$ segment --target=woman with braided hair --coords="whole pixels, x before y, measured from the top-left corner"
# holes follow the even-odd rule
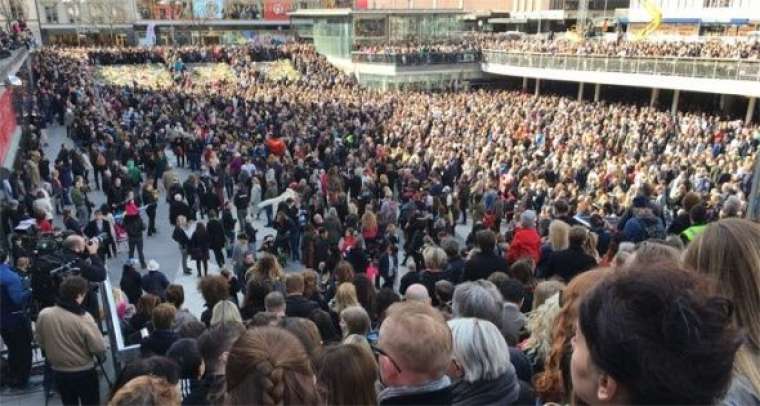
[[[232,405],[317,405],[321,403],[308,354],[296,336],[284,329],[272,327],[261,327],[246,331],[235,343],[230,351],[226,367],[227,394],[225,404]]]

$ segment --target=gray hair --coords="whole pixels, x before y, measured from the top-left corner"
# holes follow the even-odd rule
[[[274,291],[269,293],[265,297],[265,307],[266,311],[275,312],[280,309],[284,308],[286,304],[285,299],[282,293],[278,291]]]
[[[484,280],[479,280],[472,282],[466,282],[459,285],[455,288],[452,304],[452,310],[454,318],[462,318],[473,317],[489,321],[500,327],[502,324],[502,306],[503,299],[498,289],[492,282]]]
[[[435,246],[431,246],[424,249],[423,253],[423,257],[426,268],[442,270],[446,265],[448,261],[448,257],[446,253],[442,248]]]
[[[507,344],[497,326],[488,321],[471,318],[452,319],[448,323],[452,333],[453,356],[464,372],[464,381],[471,383],[483,380],[493,380],[502,376],[513,367],[510,361],[509,350]]]

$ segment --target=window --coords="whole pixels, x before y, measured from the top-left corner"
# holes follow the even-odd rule
[[[57,10],[55,5],[51,5],[46,5],[44,6],[44,10],[46,22],[51,23],[58,23],[58,15]]]

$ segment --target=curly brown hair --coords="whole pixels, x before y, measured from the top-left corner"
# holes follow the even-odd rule
[[[228,298],[229,296],[229,283],[226,278],[220,275],[215,275],[213,276],[207,276],[201,279],[198,284],[198,288],[207,305],[211,308],[217,303]]]

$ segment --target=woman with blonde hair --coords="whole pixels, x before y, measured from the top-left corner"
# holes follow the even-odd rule
[[[337,314],[340,314],[345,309],[352,306],[360,306],[357,295],[356,289],[354,284],[350,282],[343,282],[338,287],[334,299],[331,301],[330,306],[331,310]]]
[[[544,402],[558,402],[562,404],[569,403],[572,392],[572,383],[570,375],[570,361],[572,354],[571,340],[575,333],[575,328],[578,315],[579,305],[584,294],[590,291],[603,280],[609,272],[605,267],[584,272],[573,278],[558,297],[561,309],[553,325],[551,344],[551,349],[543,363],[544,367],[543,372],[537,375],[534,380],[534,387],[539,398]]]
[[[247,331],[237,339],[230,350],[225,370],[226,388],[226,398],[224,403],[228,405],[317,405],[321,403],[311,361],[303,345],[295,335],[281,328],[271,327],[259,327]]]
[[[371,210],[367,209],[361,218],[361,231],[362,235],[365,240],[373,240],[377,237],[378,231],[378,222],[377,217]]]
[[[569,248],[569,239],[570,225],[561,220],[554,220],[549,224],[548,235],[544,244],[541,248],[539,264],[538,262],[537,267],[538,269],[542,269],[546,266],[546,261],[553,252],[557,252]]]
[[[760,400],[760,224],[737,218],[727,218],[711,224],[688,245],[684,257],[684,264],[713,278],[717,283],[718,292],[734,302],[733,320],[736,326],[745,332],[746,337],[736,356],[734,364],[735,376],[724,403],[731,404],[757,404]]]

